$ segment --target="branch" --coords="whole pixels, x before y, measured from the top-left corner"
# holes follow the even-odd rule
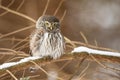
[[[0,65],[0,75],[4,74],[2,75],[6,74],[6,70],[8,70],[12,72],[14,72],[22,70],[28,68],[32,66],[34,66],[34,64],[30,61],[33,61],[38,64],[41,65],[45,65],[50,63],[63,61],[68,60],[77,59],[75,58],[79,59],[77,58],[81,59],[85,56],[90,55],[86,52],[87,53],[83,52],[79,52],[77,53],[72,53],[64,54],[63,57],[62,55],[60,59],[54,60],[48,57],[44,58],[40,58],[36,57],[38,58],[32,57],[28,57],[23,59],[18,62],[5,63],[2,65]],[[109,62],[120,63],[120,57],[111,56],[103,55],[96,54],[92,54],[94,57],[95,58],[100,61],[105,62]],[[92,59],[91,56],[89,56],[85,59],[91,61],[94,61],[93,57]],[[7,65],[7,67],[3,68],[3,65]],[[16,64],[12,66],[8,66],[11,64]]]
[[[33,22],[33,23],[37,23],[35,22],[37,21],[32,18],[28,16],[18,12],[11,9],[5,7],[1,5],[0,4],[0,8],[1,8],[5,10],[14,14],[20,16],[29,20]]]

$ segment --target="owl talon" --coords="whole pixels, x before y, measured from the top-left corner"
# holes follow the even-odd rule
[[[43,58],[44,60],[48,60],[51,59],[51,56],[44,56]]]

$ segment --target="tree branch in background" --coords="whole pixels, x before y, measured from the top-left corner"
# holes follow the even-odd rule
[[[0,4],[0,8],[2,8],[3,9],[16,15],[18,15],[26,19],[29,19],[27,20],[34,22],[32,23],[36,23],[36,20],[32,19],[34,18],[31,18],[28,16],[16,11],[12,10],[1,5]]]

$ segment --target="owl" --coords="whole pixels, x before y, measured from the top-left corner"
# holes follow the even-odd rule
[[[36,24],[36,28],[32,33],[30,36],[30,49],[32,56],[42,57],[49,56],[54,59],[55,59],[59,58],[63,53],[64,55],[65,43],[64,38],[61,33],[60,27],[60,23],[58,19],[55,16],[45,15],[43,16],[42,16],[37,20]]]

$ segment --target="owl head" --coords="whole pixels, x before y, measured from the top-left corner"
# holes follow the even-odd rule
[[[59,21],[55,16],[45,15],[46,16],[42,16],[37,20],[36,27],[37,29],[42,28],[46,31],[49,32],[55,32],[59,30],[60,30],[60,25]]]

